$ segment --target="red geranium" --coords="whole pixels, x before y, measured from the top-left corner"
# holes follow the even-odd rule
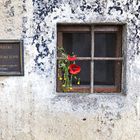
[[[69,70],[70,74],[74,74],[74,75],[78,74],[81,70],[81,67],[75,64],[70,64],[69,66]]]
[[[75,61],[77,58],[75,55],[73,56],[68,55],[67,58],[67,60],[71,61]]]

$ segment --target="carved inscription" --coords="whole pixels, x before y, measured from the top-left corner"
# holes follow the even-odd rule
[[[20,42],[9,42],[7,43],[0,43],[0,75],[13,75],[11,74],[15,75],[19,75],[22,74],[22,50],[20,44]]]

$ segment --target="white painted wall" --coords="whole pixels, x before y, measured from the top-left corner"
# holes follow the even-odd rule
[[[117,0],[113,2],[113,0],[71,0],[40,0],[42,1],[34,0],[0,0],[0,39],[24,39],[24,57],[25,75],[21,77],[14,76],[4,77],[0,77],[0,140],[140,140],[140,118],[139,114],[140,83],[140,68],[139,64],[140,60],[140,13],[140,0]],[[90,94],[58,94],[55,92],[56,80],[55,74],[56,66],[56,25],[58,22],[65,23],[89,23],[102,22],[127,23],[127,29],[126,36],[127,40],[126,45],[127,49],[126,54],[126,95],[118,94],[112,95]]]

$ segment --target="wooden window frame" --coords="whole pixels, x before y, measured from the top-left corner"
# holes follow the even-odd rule
[[[90,61],[90,84],[89,86],[83,85],[73,85],[73,89],[70,92],[90,93],[120,93],[122,90],[122,66],[124,58],[123,59],[122,52],[122,29],[123,29],[122,25],[80,25],[74,25],[70,24],[72,25],[58,25],[57,28],[57,47],[63,46],[63,33],[74,33],[90,32],[91,34],[91,57],[77,57],[77,60],[86,61]],[[116,53],[116,57],[95,57],[94,54],[94,49],[95,51],[94,44],[94,34],[96,33],[116,33],[117,35],[117,41]],[[95,59],[97,61],[101,60],[106,61],[114,61],[116,62],[115,67],[115,85],[104,85],[106,86],[101,85],[95,86],[94,83],[94,63]],[[58,78],[57,79],[57,89],[56,87],[57,92],[62,92],[60,88],[61,84],[62,85],[61,81],[58,80]],[[57,55],[57,61],[64,59],[65,58],[60,57],[58,53]],[[58,70],[57,68],[57,73],[58,75]],[[60,75],[62,74],[60,73],[59,73]],[[57,75],[57,77],[59,76]]]

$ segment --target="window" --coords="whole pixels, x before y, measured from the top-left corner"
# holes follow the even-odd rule
[[[81,71],[79,74],[80,80],[81,78],[81,84],[77,86],[73,80],[73,87],[71,91],[70,92],[92,93],[98,93],[96,92],[102,93],[117,92],[117,93],[121,92],[122,74],[122,63],[123,59],[122,52],[122,25],[77,25],[79,24],[73,25],[67,25],[59,24],[57,27],[57,45],[58,47],[62,46],[69,55],[73,52],[77,55],[77,58],[76,63],[81,67]],[[61,88],[61,84],[62,84],[58,79],[57,82],[57,92],[62,92]],[[58,53],[57,56],[57,62],[64,58]]]

